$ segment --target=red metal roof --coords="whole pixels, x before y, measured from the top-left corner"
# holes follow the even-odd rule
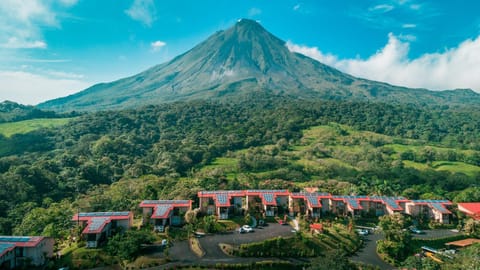
[[[458,203],[458,206],[459,210],[467,214],[468,215],[473,216],[475,219],[480,220],[480,202],[473,202],[469,203]]]
[[[450,242],[445,244],[445,245],[450,246],[464,247],[472,245],[476,243],[480,243],[480,239],[470,238],[466,239],[465,239],[457,241]]]
[[[139,206],[142,207],[154,207],[158,205],[172,205],[176,207],[190,207],[192,202],[191,200],[145,200],[141,202]]]
[[[42,240],[46,238],[47,237],[39,236],[0,236],[0,243],[11,243],[16,245],[14,246],[23,247],[34,247],[39,244]]]
[[[72,221],[86,221],[87,225],[82,232],[84,234],[96,234],[102,232],[105,226],[113,220],[130,220],[133,216],[133,212],[126,211],[124,212],[94,212],[80,213],[76,214],[72,217]]]
[[[242,197],[246,196],[246,192],[242,190],[219,190],[217,191],[202,191],[198,192],[198,197],[201,198],[211,198],[215,200],[215,205],[218,207],[230,207],[231,205],[230,201],[232,197]]]
[[[186,207],[191,208],[191,205],[192,201],[190,200],[145,200],[140,203],[140,207],[143,208],[153,208],[153,212],[151,218],[154,219],[164,219],[169,217],[171,211],[176,207]]]

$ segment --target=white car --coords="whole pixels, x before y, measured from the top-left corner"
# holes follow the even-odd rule
[[[247,232],[252,232],[254,231],[252,227],[248,225],[244,225],[240,228],[240,232],[245,232],[249,233]]]
[[[356,229],[356,231],[359,235],[364,236],[368,235],[369,233],[370,232],[366,229]]]

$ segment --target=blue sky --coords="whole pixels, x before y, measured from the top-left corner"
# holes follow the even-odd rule
[[[257,19],[269,31],[286,42],[290,50],[302,53],[353,75],[410,87],[422,87],[437,90],[459,88],[470,88],[480,92],[480,2],[472,0],[334,0],[205,0],[199,1],[171,0],[0,0],[0,100],[11,100],[25,104],[33,104],[79,91],[99,82],[107,82],[138,73],[152,66],[165,62],[193,47],[218,30],[229,28],[240,18]]]

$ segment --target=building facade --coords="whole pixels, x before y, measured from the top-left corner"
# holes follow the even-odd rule
[[[402,213],[414,216],[419,216],[423,214],[436,221],[442,223],[449,223],[451,214],[450,210],[446,209],[453,203],[447,200],[410,200],[403,197],[377,196],[366,196],[332,195],[328,193],[316,192],[290,192],[286,190],[222,190],[218,191],[202,191],[198,192],[200,203],[199,207],[201,211],[207,214],[215,215],[220,219],[227,219],[235,215],[244,214],[245,210],[263,214],[265,216],[277,216],[281,214],[287,213],[291,216],[295,216],[299,214],[314,218],[318,218],[328,212],[336,215],[357,217],[363,215],[379,216],[384,215],[390,215],[396,213]]]
[[[124,231],[129,229],[133,223],[133,213],[128,211],[123,212],[94,212],[78,213],[73,216],[72,221],[82,228],[82,236],[86,238],[88,248],[96,248],[103,243],[111,236],[113,231],[118,230]]]
[[[143,210],[143,223],[150,223],[154,225],[154,229],[157,231],[163,232],[166,225],[178,226],[184,224],[184,217],[186,212],[192,208],[192,200],[144,200],[139,205]]]
[[[0,269],[12,269],[20,267],[37,266],[35,267],[41,266],[46,263],[47,259],[53,256],[54,239],[53,238],[38,236],[0,236]]]

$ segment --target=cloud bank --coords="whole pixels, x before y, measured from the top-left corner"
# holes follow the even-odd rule
[[[0,80],[2,84],[0,87],[0,101],[9,100],[22,103],[23,104],[35,105],[41,102],[74,93],[84,89],[92,84],[82,81],[80,81],[81,75],[57,73],[51,72],[50,76],[46,76],[23,71],[4,71],[0,70]]]
[[[480,93],[480,36],[475,39],[469,39],[464,41],[456,47],[448,49],[442,52],[427,53],[415,59],[410,59],[408,55],[410,46],[409,39],[407,38],[402,39],[390,33],[388,37],[388,41],[386,45],[375,53],[366,59],[340,59],[335,55],[324,53],[316,47],[311,47],[295,44],[289,41],[286,44],[290,51],[303,54],[352,75],[372,80],[386,82],[391,84],[416,88],[425,88],[433,90],[442,90],[451,89],[470,88]]]

